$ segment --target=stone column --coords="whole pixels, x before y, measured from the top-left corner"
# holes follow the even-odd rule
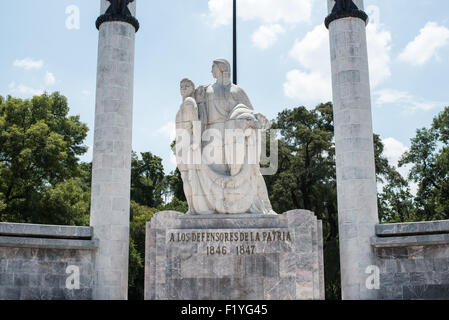
[[[129,225],[130,190],[130,174],[132,143],[132,119],[135,35],[138,28],[138,22],[134,17],[136,10],[136,1],[128,4],[129,10],[115,10],[120,2],[101,0],[101,14],[96,23],[99,33],[94,142],[93,155],[91,213],[90,223],[94,228],[94,238],[99,239],[99,248],[96,255],[95,264],[96,272],[93,298],[99,300],[118,300],[127,299],[128,277]]]
[[[367,267],[374,264],[373,253],[370,243],[370,239],[375,233],[375,226],[378,222],[377,195],[373,139],[370,87],[366,35],[366,25],[368,18],[364,11],[363,0],[346,1],[342,0],[336,1],[344,8],[339,11],[335,0],[328,0],[329,15],[325,23],[329,30],[330,40],[335,135],[338,203],[342,299],[376,299],[376,290],[368,290],[365,284],[369,274],[364,273]]]

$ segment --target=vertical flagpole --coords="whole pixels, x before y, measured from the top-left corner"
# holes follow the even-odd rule
[[[237,85],[237,0],[233,0],[233,83]]]

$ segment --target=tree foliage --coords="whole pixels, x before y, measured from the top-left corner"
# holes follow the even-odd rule
[[[134,201],[131,201],[130,212],[130,238],[129,261],[129,299],[143,299],[144,291],[144,274],[145,252],[145,238],[146,222],[150,221],[156,211],[156,209],[141,205]]]
[[[131,198],[138,203],[150,207],[157,207],[163,203],[163,195],[166,189],[166,180],[161,158],[152,154],[151,152],[147,152],[141,153],[141,159],[138,158],[137,154],[133,151],[131,163]]]
[[[79,156],[86,152],[87,148],[83,143],[88,131],[86,124],[82,123],[78,116],[68,116],[69,109],[66,98],[58,93],[33,97],[30,101],[9,97],[0,100],[0,221],[73,224],[86,224],[89,204],[89,187],[81,184],[86,173],[79,164]]]
[[[172,196],[181,201],[187,202],[184,192],[183,182],[181,176],[181,174],[178,168],[177,168],[167,176],[168,180],[169,188],[172,193]]]
[[[378,200],[379,218],[380,222],[402,222],[411,220],[411,210],[413,205],[412,196],[407,180],[398,172],[396,168],[389,164],[388,159],[383,154],[384,150],[384,146],[379,135],[374,134],[374,141],[375,163],[377,181],[379,185],[382,185],[381,189],[378,195]]]
[[[418,129],[415,136],[411,141],[411,145],[410,150],[405,153],[400,160],[399,166],[411,165],[408,179],[418,184],[418,189],[412,210],[413,220],[432,220],[449,219],[449,107],[446,107],[438,116],[434,118],[433,125],[429,128]]]

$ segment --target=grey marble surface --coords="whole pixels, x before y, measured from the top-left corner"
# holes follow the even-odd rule
[[[379,269],[380,287],[377,291],[377,299],[420,300],[426,299],[433,300],[438,299],[449,300],[449,246],[448,221],[434,221],[430,222],[404,223],[376,225],[376,236],[371,237],[371,242],[376,258],[375,264]]]
[[[79,246],[79,242],[91,243],[91,240],[74,240],[19,238],[13,238],[18,242],[15,244],[5,245],[5,237],[0,237],[0,300],[91,300],[92,296],[94,280],[94,258],[96,246]],[[76,266],[79,271],[79,289],[68,288],[66,283],[71,274],[67,272],[69,266]],[[61,242],[59,247],[43,244],[47,240],[54,242]],[[34,244],[29,243],[34,240]]]
[[[324,277],[322,261],[322,225],[310,211],[296,210],[275,216],[233,215],[223,216],[189,216],[175,212],[161,212],[156,214],[147,226],[145,274],[145,300],[182,300],[187,299],[200,300],[204,299],[209,300],[247,299],[251,300],[310,299],[324,299]]]
[[[405,223],[383,224],[379,224],[375,226],[376,235],[380,237],[389,237],[411,235],[417,235],[436,234],[449,233],[449,220],[442,220],[440,221],[431,221],[421,222]]]
[[[21,248],[39,248],[70,249],[81,249],[94,250],[98,247],[99,243],[98,239],[90,240],[66,239],[54,239],[42,238],[20,237],[10,237],[0,236],[0,246],[4,247]]]
[[[70,239],[91,239],[93,235],[93,228],[91,227],[58,226],[54,225],[23,224],[15,223],[0,223],[0,236],[36,237],[36,236],[49,238]]]
[[[98,240],[92,239],[93,231],[91,227],[81,227],[4,223],[0,223],[0,300],[92,300],[92,295],[94,267],[94,254],[98,246]],[[65,282],[69,276],[66,272],[68,266],[78,266],[80,273],[80,288],[75,290],[68,289]]]
[[[371,238],[371,245],[376,248],[387,247],[403,247],[421,245],[449,245],[449,234],[430,234],[428,235],[402,236],[392,237],[377,237],[375,236]]]

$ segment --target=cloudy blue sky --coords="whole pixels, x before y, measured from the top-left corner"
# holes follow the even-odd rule
[[[369,51],[374,129],[383,139],[388,157],[393,164],[407,148],[417,128],[429,125],[433,117],[449,104],[448,78],[449,70],[449,1],[442,0],[365,0],[365,7],[371,21],[367,29]],[[137,0],[137,9],[141,27],[136,39],[134,125],[133,149],[139,152],[150,151],[162,157],[167,172],[175,167],[169,146],[173,136],[175,116],[180,103],[179,80],[189,76],[197,85],[211,82],[211,60],[219,57],[232,58],[231,0]],[[0,94],[26,98],[45,91],[59,91],[68,97],[72,114],[79,114],[91,129],[86,143],[91,147],[93,139],[97,48],[98,33],[94,26],[100,8],[100,0],[16,0],[2,2],[0,29],[2,44],[0,52]],[[322,23],[327,13],[326,0],[239,0],[239,84],[246,91],[257,110],[272,118],[283,109],[303,105],[312,109],[317,103],[331,101],[330,71],[328,34]],[[91,161],[91,150],[82,160]],[[75,22],[79,11],[79,26]]]

